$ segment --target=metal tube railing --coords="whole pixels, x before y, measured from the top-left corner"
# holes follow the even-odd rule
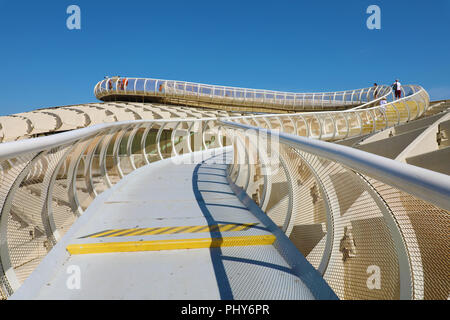
[[[297,172],[301,167],[315,177],[317,184],[309,190],[316,204],[318,196],[322,201],[321,208],[327,212],[327,219],[323,220],[328,229],[322,258],[314,262],[319,271],[326,275],[334,258],[335,240],[343,231],[331,232],[332,225],[340,221],[336,204],[340,199],[338,188],[332,186],[332,176],[323,165],[323,161],[332,163],[339,174],[359,175],[355,181],[362,184],[384,217],[395,245],[396,256],[402,273],[401,297],[426,297],[426,290],[419,291],[422,266],[412,263],[423,251],[420,246],[424,243],[418,230],[416,238],[403,236],[411,226],[407,221],[410,210],[402,205],[405,214],[398,213],[392,199],[407,199],[408,203],[419,203],[441,218],[443,209],[448,210],[448,181],[438,174],[402,164],[356,150],[299,137],[303,136],[323,140],[337,140],[372,133],[417,118],[425,112],[429,104],[429,96],[423,88],[413,85],[412,94],[383,106],[340,111],[264,115],[224,118],[220,125],[217,118],[162,120],[140,120],[103,124],[45,137],[0,144],[0,165],[2,182],[0,186],[0,294],[5,297],[15,290],[31,271],[29,264],[40,260],[96,196],[133,170],[149,163],[176,155],[222,146],[221,127],[265,131],[248,124],[266,128],[269,136],[276,136],[282,143],[283,154],[278,176],[251,179],[265,168],[248,164],[232,166],[238,180],[247,191],[251,189],[260,199],[262,209],[277,213],[273,219],[286,219],[280,222],[285,233],[294,232],[298,211],[304,210],[298,199],[306,191],[298,182]],[[194,96],[227,103],[232,99],[239,104],[275,103],[283,106],[302,105],[311,101],[321,108],[328,103],[342,105],[372,99],[370,88],[342,92],[298,94],[204,85],[184,82],[172,82],[165,80],[128,78],[128,86],[122,86],[118,79],[102,81],[96,85],[95,92],[109,94],[114,91],[132,95],[150,95],[152,89],[159,96],[167,97],[173,94],[167,88],[184,88],[180,95],[190,99]],[[291,186],[286,195],[288,212],[284,216],[273,200],[280,183]],[[262,149],[257,151],[266,166],[270,166],[271,157],[263,156]],[[236,154],[245,143],[235,144]],[[263,180],[263,190],[254,182]],[[273,133],[275,129],[291,135]],[[26,257],[24,253],[34,253]]]
[[[203,119],[149,120],[140,120],[103,124],[44,137],[4,143],[0,145],[0,299],[6,298],[15,291],[79,216],[84,212],[95,197],[116,183],[132,171],[149,163],[174,156],[222,146],[221,137],[214,118]],[[202,140],[191,145],[191,137],[194,133],[195,140]]]
[[[304,134],[296,131],[296,134],[323,140],[327,140],[332,141],[359,136],[383,130],[390,127],[416,119],[422,115],[429,107],[429,98],[427,92],[422,88],[416,86],[417,91],[410,95],[383,105],[362,109],[354,109],[338,111],[305,112],[301,113],[283,114],[271,115],[273,114],[254,115],[239,117],[230,117],[228,121],[241,122],[245,119],[257,119],[261,118],[266,119],[279,118],[283,120],[299,123],[299,127],[308,127]],[[310,121],[310,124],[305,123],[305,118],[315,117],[315,121]],[[319,132],[318,134],[313,134],[312,129]],[[270,128],[273,129],[282,129],[280,128]]]
[[[446,210],[450,210],[450,180],[448,175],[442,174],[434,171],[410,165],[350,147],[278,132],[274,132],[269,130],[227,121],[220,121],[224,126],[248,130],[254,130],[263,131],[265,135],[276,137],[282,143],[297,148],[328,160],[338,162],[360,173],[368,175],[383,182],[395,187],[416,197],[434,204]]]
[[[231,180],[244,190],[269,217],[280,227],[314,267],[320,272],[331,287],[341,299],[448,299],[449,280],[445,275],[449,267],[447,259],[443,258],[448,252],[448,227],[450,223],[450,180],[448,176],[340,145],[273,131],[230,121],[221,121],[222,126],[228,129],[227,135],[233,139],[234,151],[234,162],[229,171]]]
[[[307,93],[297,93],[267,90],[203,84],[181,81],[167,80],[151,78],[121,78],[117,77],[103,80],[97,83],[94,89],[94,93],[98,99],[103,100],[112,96],[136,96],[169,98],[183,100],[230,105],[252,106],[262,108],[269,108],[292,111],[306,109],[322,110],[326,107],[350,107],[367,103],[374,100],[372,87],[351,90],[331,92]],[[377,90],[382,91],[387,90],[387,86],[379,86]],[[128,90],[131,86],[134,90]],[[335,98],[341,96],[340,100]],[[127,81],[127,86],[123,81]]]
[[[310,251],[303,241],[299,248],[342,298],[364,298],[351,284],[345,291],[333,278],[353,282],[354,278],[345,278],[339,268],[346,266],[338,263],[339,241],[347,239],[343,227],[359,226],[358,221],[383,217],[386,223],[377,222],[387,235],[383,239],[383,245],[389,246],[394,258],[387,268],[392,279],[399,279],[399,298],[441,297],[442,285],[433,284],[431,289],[423,289],[425,284],[442,281],[430,274],[427,268],[437,268],[439,261],[427,247],[426,233],[439,238],[432,226],[416,227],[423,221],[413,215],[420,207],[448,224],[449,201],[450,188],[447,176],[410,166],[350,148],[228,121],[219,122],[215,117],[202,119],[141,120],[104,124],[45,137],[0,144],[1,183],[0,188],[0,292],[5,298],[17,289],[32,269],[30,264],[40,261],[78,216],[82,215],[94,198],[130,172],[146,164],[176,155],[222,146],[222,129],[230,128],[263,132],[270,138],[275,137],[280,141],[280,150],[270,149],[272,153],[281,159],[279,166],[264,148],[247,147],[245,141],[235,144],[236,156],[245,152],[243,159],[259,159],[263,162],[233,165],[231,174],[236,182],[253,194],[263,210],[290,236],[314,225],[323,225],[318,233],[312,233],[312,239],[319,238],[326,228],[326,238]],[[306,133],[323,139],[328,135],[342,136],[341,132],[328,130],[339,126],[339,116],[345,119],[347,136],[352,129],[352,116],[356,114],[360,125],[371,118],[370,131],[376,130],[375,119],[366,112],[375,112],[376,108],[364,110],[290,115],[240,117],[224,119],[256,124],[271,129],[298,134],[302,122]],[[354,185],[358,186],[364,200],[356,199],[357,205],[349,215],[347,204],[355,193],[346,191]],[[401,120],[415,113],[407,113],[398,100],[396,117]],[[265,169],[275,166],[274,175],[263,174]],[[428,96],[419,90],[415,93],[422,98]],[[353,182],[342,189],[347,180]],[[312,212],[306,219],[303,212]],[[400,270],[400,275],[395,276],[395,270]],[[405,97],[404,104],[412,101]],[[346,214],[359,219],[346,218]],[[233,136],[225,131],[225,137]],[[256,152],[260,157],[251,156]],[[370,201],[370,207],[364,207]]]

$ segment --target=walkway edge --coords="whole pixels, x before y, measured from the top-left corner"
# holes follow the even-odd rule
[[[223,247],[246,246],[272,245],[276,239],[274,235],[263,235],[261,236],[244,236],[226,237],[187,239],[154,240],[148,241],[133,241],[121,242],[99,243],[73,244],[67,246],[66,249],[71,255],[78,254],[108,253],[127,252],[157,251],[166,250],[193,249]]]
[[[304,283],[308,287],[315,299],[322,300],[337,300],[339,299],[320,274],[306,259],[284,233],[259,207],[248,195],[245,191],[234,183],[228,175],[227,179],[232,190],[238,198],[249,210],[253,214],[261,221],[276,238],[276,240],[273,244],[276,249],[285,260],[295,273]]]

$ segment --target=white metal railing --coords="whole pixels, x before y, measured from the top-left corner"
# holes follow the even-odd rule
[[[344,146],[271,131],[252,126],[226,121],[221,124],[228,129],[225,135],[234,137],[234,164],[229,167],[230,179],[245,191],[274,222],[280,227],[324,278],[341,299],[447,299],[449,292],[449,280],[445,273],[449,270],[449,261],[445,258],[449,248],[448,229],[450,222],[450,183],[449,176],[413,166]]]
[[[419,118],[429,108],[429,95],[421,86],[411,86],[412,88],[408,95],[400,99],[389,102],[384,105],[367,106],[364,108],[357,108],[348,110],[334,111],[309,112],[285,114],[275,114],[253,115],[241,117],[230,117],[229,120],[232,121],[297,135],[323,140],[327,140],[332,141],[361,136],[379,131]],[[388,90],[388,96],[392,92]]]
[[[241,186],[286,233],[308,259],[322,274],[341,298],[440,298],[444,296],[446,283],[441,276],[449,264],[437,256],[445,254],[448,242],[445,229],[449,222],[448,177],[347,148],[297,136],[326,140],[336,140],[364,135],[415,119],[427,110],[429,103],[428,93],[420,86],[411,86],[411,91],[401,99],[377,107],[376,100],[360,109],[303,113],[255,115],[220,119],[215,118],[162,120],[141,120],[103,124],[45,137],[0,144],[0,296],[5,298],[15,291],[40,261],[95,197],[132,171],[152,162],[186,153],[233,144],[235,149],[235,159],[242,154],[258,159],[255,163],[237,162],[230,167],[230,177],[237,185]],[[278,148],[257,148],[243,138],[233,140],[237,133],[224,130],[231,127],[239,131],[244,129],[280,131]],[[382,291],[367,290],[367,261],[381,264],[387,285]],[[370,88],[352,91],[348,101],[361,102],[365,94],[370,98]],[[152,79],[129,79],[127,89],[133,84],[133,95],[140,95],[139,81],[144,80],[144,89]],[[276,166],[275,175],[264,174],[264,168]],[[163,84],[170,88],[168,80],[154,80],[153,85]],[[103,81],[96,85],[95,92],[103,92]],[[269,153],[276,153],[278,161],[271,163]],[[430,235],[438,243],[434,248],[429,239]],[[348,244],[355,239],[360,243],[355,245]],[[387,87],[384,96],[392,94]],[[320,99],[324,105],[325,93]],[[316,94],[310,94],[316,102]],[[390,257],[384,260],[383,253]]]
[[[217,128],[215,118],[204,119],[162,120],[141,120],[104,124],[44,137],[0,144],[0,298],[6,298],[14,292],[28,276],[47,253],[88,206],[96,196],[136,169],[152,162],[179,155],[223,146],[223,138]]]
[[[234,117],[234,121],[314,138],[324,140],[337,140],[366,135],[403,123],[413,120],[423,115],[429,106],[429,96],[425,89],[416,85],[402,85],[403,98],[395,100],[390,86],[380,86],[348,91],[317,93],[292,93],[262,90],[207,85],[195,83],[156,79],[128,78],[104,79],[95,86],[94,92],[99,99],[107,96],[116,95],[173,97],[194,99],[199,99],[205,102],[213,102],[245,106],[249,103],[254,106],[269,107],[274,105],[287,107],[293,110],[314,106],[314,109],[321,110],[326,105],[331,106],[360,105],[349,110],[335,111],[320,111],[299,113],[252,115],[245,117]],[[387,99],[386,105],[379,105],[382,99]],[[123,83],[123,79],[128,79],[127,87]],[[225,92],[234,92],[224,96]],[[207,92],[202,88],[209,88]],[[377,91],[376,98],[373,94]]]
[[[234,144],[236,158],[245,153],[244,159],[257,159],[255,163],[237,162],[230,166],[230,178],[245,190],[255,201],[286,233],[310,262],[319,270],[330,285],[341,298],[442,298],[446,282],[442,278],[442,256],[448,247],[445,229],[448,225],[449,193],[448,177],[338,145],[285,134],[278,134],[280,142],[276,148],[257,148],[226,128],[265,131],[260,128],[212,118],[201,119],[132,121],[104,124],[45,137],[0,144],[0,292],[4,299],[16,290],[46,254],[90,204],[95,197],[134,170],[149,163],[182,154]],[[368,261],[383,269],[383,291],[369,290],[366,286]],[[280,116],[255,116],[239,118],[251,123],[271,123]],[[288,125],[281,120],[280,125],[284,132],[290,132]],[[264,170],[272,166],[276,167],[272,174],[265,174]],[[272,162],[268,154],[276,154],[279,161]],[[433,246],[430,237],[439,244]],[[347,244],[356,239],[356,245]]]
[[[331,92],[303,93],[297,93],[268,90],[212,85],[181,81],[146,78],[137,78],[115,77],[103,80],[97,83],[94,89],[94,93],[98,99],[103,100],[111,96],[151,97],[168,98],[180,100],[202,102],[206,104],[213,103],[226,105],[249,106],[293,111],[306,110],[322,110],[334,107],[353,107],[368,103],[376,99],[373,94],[378,91],[378,97],[390,91],[390,87],[383,85],[376,87],[370,87],[352,90]]]

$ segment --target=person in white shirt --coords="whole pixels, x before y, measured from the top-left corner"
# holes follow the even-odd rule
[[[401,97],[401,83],[397,80],[396,79],[393,85],[393,89],[395,94],[395,98],[398,99],[402,98]]]
[[[383,114],[386,110],[387,101],[384,97],[380,102],[380,110]]]

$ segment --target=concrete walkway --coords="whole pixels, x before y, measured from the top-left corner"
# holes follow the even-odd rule
[[[206,151],[202,154],[207,160],[192,164],[174,164],[170,159],[157,162],[134,171],[113,187],[99,196],[94,201],[63,238],[51,251],[11,299],[314,299],[314,295],[298,274],[280,253],[276,246],[271,244],[275,238],[273,226],[269,226],[240,201],[227,180],[225,158],[231,156],[222,150],[218,156]]]

